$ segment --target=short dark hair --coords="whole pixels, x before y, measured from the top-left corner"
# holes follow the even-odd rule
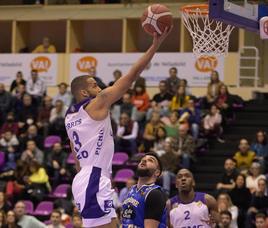
[[[71,83],[71,92],[75,98],[77,98],[78,92],[79,90],[84,89],[87,84],[86,81],[90,76],[88,75],[80,75],[82,76],[78,76],[73,79]]]
[[[257,218],[263,218],[265,221],[266,217],[265,214],[261,213],[257,213],[255,217],[255,221]]]
[[[60,210],[58,209],[53,209],[53,212],[52,210],[51,215],[54,213],[56,213],[60,215],[61,218],[62,214]]]
[[[226,215],[230,217],[230,220],[232,220],[232,215],[229,211],[225,210],[225,211],[220,212],[220,215]]]
[[[35,69],[33,69],[32,68],[31,73],[37,73],[39,72]]]
[[[143,155],[141,159],[146,156],[153,156],[153,157],[157,159],[155,160],[157,160],[160,172],[160,173],[159,177],[161,174],[163,169],[161,161],[159,157],[156,153],[152,152],[150,152],[146,153],[144,156]]]
[[[175,70],[176,74],[177,72],[177,68],[175,67],[171,67],[169,70],[169,71],[174,70]]]

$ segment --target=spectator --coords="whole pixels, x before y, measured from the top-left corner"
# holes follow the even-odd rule
[[[164,127],[164,124],[161,122],[159,113],[153,111],[151,119],[145,126],[145,128],[143,136],[144,142],[144,146],[145,152],[149,152],[153,147],[157,136],[157,131],[159,127]]]
[[[17,90],[15,96],[15,107],[18,107],[16,106],[21,104],[19,103],[22,103],[22,99],[25,94],[27,93],[26,90],[26,85],[20,84],[17,86]]]
[[[136,121],[140,122],[145,120],[146,112],[148,111],[150,102],[149,101],[149,96],[146,91],[145,87],[140,86],[136,86],[135,88],[134,86],[134,93],[132,97],[132,103],[136,108],[137,110],[135,120],[136,118]]]
[[[53,107],[52,102],[52,98],[48,96],[45,96],[43,100],[43,105],[39,108],[37,122],[37,126],[39,130],[41,130],[43,137],[46,137],[48,134],[48,130],[49,122],[51,111]]]
[[[53,98],[53,105],[55,105],[57,100],[61,100],[64,104],[65,106],[69,107],[71,105],[72,101],[72,98],[73,100],[71,93],[68,91],[67,90],[68,86],[69,85],[63,82],[58,85],[59,93],[58,91],[58,95],[57,93]]]
[[[122,72],[121,71],[117,69],[117,71],[116,69],[113,73],[114,81],[109,82],[109,86],[112,86],[118,79],[122,77]]]
[[[6,223],[6,215],[4,211],[2,209],[0,212],[0,227],[3,227]]]
[[[165,128],[167,136],[167,137],[171,137],[176,138],[179,136],[179,131],[178,131],[180,123],[179,117],[179,113],[177,111],[173,111],[169,114],[169,118],[165,118],[165,120],[161,119],[165,124]]]
[[[65,152],[64,152],[61,144],[59,143],[55,143],[52,148],[52,149],[49,153],[46,160],[47,162],[47,170],[49,174],[49,176],[53,178],[53,182],[52,186],[53,188],[57,186],[56,185],[62,182],[65,177],[66,179],[67,175],[66,162],[67,156]]]
[[[218,197],[217,199],[219,211],[220,212],[227,210],[232,214],[232,218],[231,227],[234,228],[238,228],[237,222],[238,214],[238,209],[235,205],[234,206],[230,197],[227,193],[221,193]]]
[[[9,210],[7,213],[6,220],[6,225],[2,226],[2,228],[23,228],[22,226],[18,225],[16,218],[15,212],[13,210]]]
[[[129,178],[126,182],[126,186],[120,190],[119,196],[119,200],[121,203],[121,204],[123,203],[126,198],[127,200],[128,193],[132,186],[136,184],[136,180],[132,178]]]
[[[187,107],[188,103],[189,99],[190,101],[190,96],[186,95],[185,92],[185,87],[182,86],[178,87],[178,88],[176,92],[176,94],[177,95],[173,96],[170,106],[171,111],[178,111],[182,109]]]
[[[19,143],[19,142],[15,134],[14,134],[10,131],[6,131],[0,139],[0,146],[1,150],[5,151],[6,152],[7,152],[9,147],[13,147],[15,149],[18,147]]]
[[[66,227],[62,225],[61,220],[62,212],[61,214],[60,210],[54,209],[51,214],[50,216],[50,220],[51,224],[48,225],[47,228],[64,228]]]
[[[54,45],[50,43],[50,39],[48,37],[44,37],[42,43],[43,44],[38,45],[33,51],[33,53],[56,53],[56,49]]]
[[[181,86],[185,87],[185,94],[189,96],[191,96],[191,92],[189,87],[188,84],[187,80],[185,79],[180,79],[179,86]]]
[[[16,199],[22,199],[24,195],[24,190],[26,186],[26,181],[25,177],[29,175],[29,172],[28,167],[25,162],[21,161],[22,160],[17,160],[16,165],[16,169],[14,170],[14,174],[9,178],[11,179],[7,182],[6,191],[7,197],[12,200],[12,197],[16,196]]]
[[[167,85],[167,90],[171,92],[170,93],[174,96],[176,93],[178,89],[180,80],[177,75],[177,68],[173,67],[169,69],[169,78],[166,79]]]
[[[181,124],[179,128],[179,136],[177,139],[178,150],[177,148],[178,155],[181,157],[182,164],[181,162],[183,168],[190,169],[191,161],[195,161],[195,153],[194,155],[195,149],[195,143],[193,138],[189,133],[189,128],[187,124]]]
[[[30,125],[27,130],[26,134],[22,137],[21,136],[20,142],[20,146],[21,150],[25,150],[26,149],[26,145],[27,141],[32,140],[37,144],[35,145],[39,145],[40,149],[43,149],[43,142],[44,140],[42,135],[38,134],[38,130],[36,126],[37,125]]]
[[[207,91],[206,100],[208,105],[210,105],[214,103],[218,97],[220,88],[223,83],[220,81],[219,77],[219,73],[216,71],[212,71],[211,74],[211,78],[209,83],[207,87]]]
[[[74,206],[72,194],[72,190],[71,187],[68,187],[67,190],[67,194],[65,198],[59,198],[54,201],[54,206],[53,204],[54,209],[60,210],[61,212],[71,216],[73,214]]]
[[[18,135],[19,129],[18,123],[15,120],[14,114],[13,112],[9,112],[7,115],[7,116],[6,120],[1,128],[0,132],[0,136],[1,135],[7,131],[11,131],[12,133],[13,134]]]
[[[23,78],[23,73],[20,71],[18,71],[16,75],[16,79],[13,80],[10,87],[10,93],[12,93],[15,89],[15,94],[17,94],[18,90],[18,85],[24,85],[24,86],[26,85],[26,81]]]
[[[183,114],[183,113],[187,113],[189,114],[187,118],[188,121],[191,127],[191,131],[194,139],[197,140],[197,139],[199,135],[199,126],[201,122],[201,113],[200,109],[196,108],[195,105],[194,101],[193,99],[189,99],[187,103],[187,107],[186,108],[181,110],[180,113],[181,117]]]
[[[128,115],[132,118],[130,119],[134,121],[137,119],[135,119],[137,115],[136,112],[137,112],[137,108],[132,104],[131,99],[132,101],[131,95],[130,93],[126,93],[123,95],[122,102],[119,107],[120,111],[119,109],[120,114],[118,116],[119,118],[122,113],[128,113]],[[118,122],[119,124],[119,119]]]
[[[74,214],[72,218],[72,222],[73,228],[82,228],[83,226],[81,216],[80,218],[79,214]]]
[[[31,78],[27,80],[26,90],[28,94],[30,94],[35,100],[38,105],[41,103],[41,100],[43,96],[44,96],[46,92],[46,88],[45,84],[43,80],[39,78],[38,73],[38,71],[33,69],[31,72]]]
[[[226,85],[221,85],[219,89],[219,93],[217,98],[216,99],[215,103],[220,110],[223,117],[229,119],[233,117],[233,113],[232,106],[234,102],[232,97],[229,93],[228,89]]]
[[[54,135],[58,135],[62,137],[60,138],[64,138],[66,134],[65,127],[65,122],[64,124],[65,119],[65,115],[68,108],[67,108],[61,100],[57,100],[55,104],[55,107],[51,110],[49,122],[50,122],[49,127],[49,134]]]
[[[246,187],[249,188],[250,192],[253,193],[259,190],[258,187],[258,180],[261,179],[266,179],[265,175],[261,174],[261,167],[259,163],[255,162],[253,162],[251,166],[249,171],[250,175],[246,177]]]
[[[21,158],[22,161],[26,161],[28,164],[32,162],[32,161],[36,161],[40,164],[43,164],[44,156],[43,152],[37,147],[35,141],[31,140],[28,140],[26,144],[26,150],[22,153]]]
[[[136,142],[138,134],[138,128],[139,130],[138,124],[136,121],[132,121],[127,113],[122,113],[120,117],[120,121],[118,127],[117,125],[117,130],[115,142],[115,151],[123,151],[127,152],[130,156],[135,154],[137,151],[137,144]]]
[[[245,176],[242,174],[238,174],[238,175],[235,181],[235,188],[232,189],[229,193],[229,194],[234,205],[238,207],[239,209],[238,222],[238,226],[241,227],[245,227],[245,225],[246,213],[249,207],[251,200],[251,194],[249,190],[245,185]]]
[[[24,227],[31,228],[29,227],[39,228],[43,228],[47,227],[41,222],[34,217],[29,215],[26,215],[25,210],[25,205],[23,201],[18,201],[15,205],[14,211],[15,211],[16,216],[18,220],[18,225],[19,225],[24,228]]]
[[[49,178],[47,174],[45,169],[36,161],[31,161],[29,164],[30,175],[27,179],[28,183],[27,190],[27,197],[28,197],[33,201],[35,205],[44,199],[46,192],[47,194],[49,190],[50,192]]]
[[[220,214],[220,228],[234,228],[231,225],[232,219],[232,215],[229,211],[225,210],[227,211],[221,211]]]
[[[23,97],[23,101],[22,106],[15,112],[17,112],[18,124],[20,129],[20,133],[25,133],[25,132],[29,125],[31,125],[35,123],[37,116],[37,109],[36,105],[33,104],[31,95],[25,94]]]
[[[6,194],[2,191],[0,191],[0,211],[4,211],[6,214],[11,208],[11,207],[7,200]]]
[[[228,192],[234,188],[235,188],[235,181],[237,177],[238,173],[235,166],[236,165],[234,161],[233,160],[228,158],[228,159],[225,160],[224,167],[225,172],[224,173],[222,176],[221,180],[218,184],[217,182],[217,187],[218,192]]]
[[[135,92],[137,86],[138,87],[146,88],[146,79],[144,77],[140,76],[139,76],[134,83],[133,89]]]
[[[178,154],[176,152],[173,147],[172,142],[171,140],[166,140],[165,142],[164,149],[164,153],[160,155],[160,159],[163,169],[162,176],[162,180],[163,188],[168,196],[170,196],[171,184],[176,178],[176,173],[178,170],[180,166],[180,162]]]
[[[255,158],[255,152],[251,151],[250,148],[248,141],[245,139],[241,139],[239,145],[239,151],[235,153],[234,157],[232,157],[236,160],[237,164],[237,168],[241,170],[242,171],[247,171],[250,167],[252,163]]]
[[[5,85],[2,83],[0,83],[0,125],[1,127],[6,118],[6,114],[11,111],[12,107],[12,102],[13,102],[11,94],[7,91],[5,89]]]
[[[204,132],[207,137],[210,136],[216,135],[218,141],[222,143],[225,142],[221,137],[221,135],[223,131],[221,124],[222,122],[222,117],[216,105],[212,105],[210,108],[210,112],[205,116],[203,123]]]
[[[268,196],[264,195],[266,194],[266,184],[267,184],[265,179],[259,179],[258,182],[258,188],[259,190],[254,193],[250,204],[250,208],[248,210],[248,216],[246,225],[247,224],[252,224],[254,216],[258,213],[266,213],[266,212],[268,208]]]
[[[101,78],[97,77],[96,74],[96,67],[90,67],[88,70],[89,77],[90,76],[94,78],[94,79],[97,83],[97,84],[101,89],[105,89],[107,87],[103,81],[102,82]]]
[[[163,152],[164,154],[164,148],[165,142],[167,138],[167,134],[165,128],[163,127],[159,127],[157,130],[156,135],[156,139],[154,143],[154,148],[153,146],[152,152],[154,152],[158,154],[159,157]]]
[[[256,154],[256,158],[260,164],[261,164],[264,169],[266,168],[266,166],[268,158],[268,151],[267,136],[265,131],[259,130],[256,134],[256,138],[255,142],[251,144],[251,150],[253,150]],[[265,171],[267,170],[263,170]]]
[[[161,115],[166,115],[169,113],[169,109],[170,103],[173,97],[171,93],[170,94],[167,87],[167,83],[165,80],[161,80],[158,87],[159,89],[159,93],[155,94],[153,97],[151,104],[152,107],[157,106],[158,110],[159,108],[160,110]]]
[[[257,213],[255,217],[255,224],[256,228],[267,228],[266,220],[267,216],[266,218],[265,214],[261,213]]]

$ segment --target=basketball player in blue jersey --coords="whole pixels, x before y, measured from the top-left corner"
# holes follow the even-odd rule
[[[109,110],[112,104],[122,97],[123,94],[130,88],[132,84],[139,76],[149,63],[163,41],[171,30],[166,28],[161,36],[154,34],[152,46],[146,52],[132,67],[129,72],[114,83],[114,85],[103,90],[100,89],[93,77],[87,75],[75,77],[71,84],[71,90],[73,95],[78,103],[70,107],[66,115],[65,124],[72,150],[76,159],[76,167],[78,172],[73,181],[72,190],[75,202],[81,214],[83,222],[83,227],[100,227],[107,228],[116,226],[116,214],[113,205],[112,197],[113,193],[110,180],[112,168],[112,161],[114,150],[113,135],[109,113]]]
[[[194,191],[195,182],[192,173],[186,169],[182,169],[178,171],[176,178],[176,186],[178,190],[178,195],[172,198],[167,202],[167,206],[169,213],[169,222],[171,227],[176,228],[211,228],[213,223],[218,223],[220,219],[217,207],[217,203],[214,197],[208,194],[203,193]]]
[[[155,153],[147,153],[141,160],[138,166],[137,170],[138,180],[137,185],[134,185],[130,190],[127,199],[123,202],[122,209],[122,227],[125,228],[166,228],[167,224],[166,203],[166,198],[165,194],[161,189],[161,187],[155,184],[157,178],[161,175],[162,169],[161,163],[158,157]]]

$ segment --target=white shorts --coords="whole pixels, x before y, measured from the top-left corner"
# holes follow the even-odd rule
[[[75,203],[79,210],[82,218],[83,223],[83,227],[93,227],[107,224],[111,222],[112,218],[115,218],[116,216],[115,210],[113,206],[113,193],[114,191],[111,187],[111,181],[108,175],[103,173],[101,169],[97,167],[87,166],[88,167],[83,167],[79,173],[77,173],[73,181],[72,188]]]

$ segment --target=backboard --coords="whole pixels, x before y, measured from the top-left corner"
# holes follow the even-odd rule
[[[264,0],[257,0],[253,1],[247,0],[242,1],[236,0],[209,0],[209,17],[216,20],[224,22],[224,23],[232,25],[239,28],[243,28],[247,30],[255,32],[259,32],[259,19],[265,16],[268,16],[268,1]]]

